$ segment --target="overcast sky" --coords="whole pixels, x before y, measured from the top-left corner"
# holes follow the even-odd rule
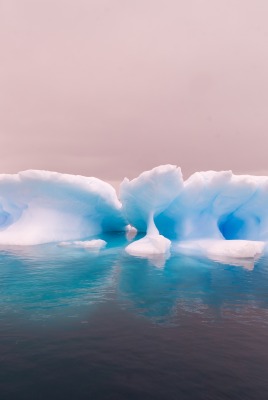
[[[144,170],[163,163],[180,164],[186,177],[196,170],[231,169],[239,173],[268,173],[268,0],[0,0],[0,172],[14,172],[31,168],[52,170],[98,177],[109,180],[119,180],[126,176],[131,178]]]

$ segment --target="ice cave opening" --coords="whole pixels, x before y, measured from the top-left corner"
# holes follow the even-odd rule
[[[218,226],[221,233],[226,240],[260,240],[259,233],[260,222],[260,218],[254,215],[239,215],[239,216],[234,213],[230,213],[221,217],[218,222]]]

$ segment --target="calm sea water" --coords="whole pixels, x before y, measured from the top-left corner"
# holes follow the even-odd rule
[[[244,268],[186,256],[172,256],[166,262],[130,257],[123,251],[127,241],[123,235],[105,236],[109,243],[108,247],[99,254],[82,249],[61,248],[54,244],[29,247],[0,249],[0,400],[39,399],[116,399],[139,399],[170,400],[175,399],[212,400],[223,399],[260,400],[268,398],[268,259],[262,258],[251,271]]]

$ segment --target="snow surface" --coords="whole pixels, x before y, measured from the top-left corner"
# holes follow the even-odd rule
[[[0,176],[0,245],[28,245],[85,238],[106,231],[123,230],[126,223],[121,211],[121,205],[112,186],[96,178],[90,178],[45,171],[32,171],[23,172],[13,175],[5,174]]]

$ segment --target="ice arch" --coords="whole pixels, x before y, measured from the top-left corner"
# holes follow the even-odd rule
[[[4,174],[0,176],[0,245],[27,245],[38,244],[56,241],[76,240],[98,234],[105,231],[123,230],[126,225],[126,221],[121,212],[121,205],[112,186],[96,178],[77,176],[45,171],[26,171],[14,175]]]
[[[123,205],[123,210],[129,222],[140,231],[146,231],[148,227],[148,214],[153,211],[155,225],[159,233],[173,240],[222,239],[230,240],[234,239],[261,240],[268,240],[268,177],[257,177],[246,175],[235,175],[230,171],[224,171],[218,172],[214,171],[200,172],[195,173],[185,181],[175,174],[176,166],[160,166],[144,173],[132,181],[124,181],[121,186],[121,198]],[[161,207],[155,206],[161,203]]]
[[[112,186],[98,179],[43,171],[28,171],[13,175],[0,175],[0,244],[37,244],[55,241],[78,240],[107,231],[124,230],[128,223],[138,230],[147,233],[147,237],[143,244],[150,245],[153,252],[158,251],[157,246],[161,244],[162,248],[167,249],[170,245],[169,240],[185,241],[205,239],[228,240],[243,240],[268,241],[268,177],[238,176],[229,171],[211,171],[195,173],[184,182],[180,169],[172,165],[164,165],[142,173],[139,177],[132,180],[125,179],[120,186],[120,202]]]

